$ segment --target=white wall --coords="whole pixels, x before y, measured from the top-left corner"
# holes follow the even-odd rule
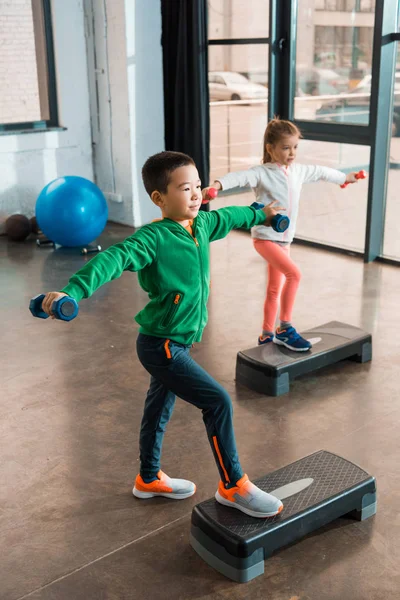
[[[129,113],[126,61],[125,12],[123,0],[85,0],[84,4],[88,28],[87,44],[90,99],[93,142],[93,153],[94,175],[96,183],[108,198],[109,193],[119,195],[123,202],[119,204],[109,201],[109,218],[113,221],[132,224],[132,188]]]
[[[57,90],[60,124],[68,129],[64,131],[0,135],[0,212],[7,215],[20,212],[29,216],[33,216],[36,199],[41,190],[49,181],[64,175],[79,175],[93,180],[89,103],[83,8],[83,0],[52,0],[53,31],[57,82]]]
[[[88,72],[90,85],[90,98],[94,147],[94,166],[95,180],[108,199],[110,220],[137,227],[160,216],[159,209],[155,207],[145,192],[141,178],[141,169],[147,157],[164,149],[163,86],[161,36],[161,0],[84,0],[87,23]],[[123,201],[119,203],[112,201],[113,197]]]
[[[163,62],[161,39],[161,0],[125,0],[126,9],[128,82],[130,105],[131,139],[131,148],[133,163],[134,225],[139,226],[161,216],[159,209],[151,202],[143,186],[141,175],[141,169],[146,159],[151,155],[165,149],[164,121]],[[134,19],[132,14],[134,5],[136,9]]]

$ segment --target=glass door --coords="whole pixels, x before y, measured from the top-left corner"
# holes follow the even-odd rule
[[[307,129],[304,122],[335,124],[349,124],[368,127],[370,120],[370,107],[375,9],[375,2],[362,2],[358,0],[298,0],[297,7],[296,42],[294,70],[295,85],[293,116],[296,121],[303,122],[304,133],[307,139]],[[303,188],[297,234],[297,238],[343,249],[364,252],[368,194],[368,182],[362,181],[345,189],[324,182],[307,185]],[[349,135],[347,141],[331,142],[328,135],[324,141],[306,139],[301,142],[297,159],[303,163],[324,165],[346,172],[364,170],[369,171],[370,149],[368,145],[353,143],[357,140]]]
[[[210,180],[232,171],[248,168],[260,162],[262,149],[261,145],[262,133],[267,123],[268,99],[269,14],[269,0],[208,0],[209,62],[210,126]]]
[[[383,250],[382,253],[383,257],[391,260],[400,261],[400,210],[398,190],[400,189],[400,50],[396,41],[396,67],[393,94],[393,110],[390,149],[389,173],[386,203],[385,224]]]
[[[319,246],[327,246],[362,255],[367,262],[383,255],[400,261],[400,238],[397,234],[397,208],[396,189],[400,176],[400,109],[400,84],[396,68],[395,44],[400,0],[209,0],[209,69],[211,140],[211,180],[232,170],[244,169],[260,163],[262,153],[261,140],[267,121],[275,115],[295,121],[303,135],[297,159],[304,163],[325,165],[345,172],[367,170],[368,178],[344,189],[328,183],[307,184],[303,187],[296,239]]]

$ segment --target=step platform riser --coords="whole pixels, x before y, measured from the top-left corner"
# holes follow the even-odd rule
[[[273,396],[278,396],[289,392],[291,381],[298,377],[347,359],[362,363],[370,361],[372,357],[372,338],[370,334],[358,328],[339,322],[333,321],[301,333],[306,339],[320,339],[309,352],[295,352],[275,343],[271,343],[241,351],[237,354],[236,373],[236,381],[257,392]]]
[[[277,488],[271,487],[275,481],[284,481],[287,475],[293,479],[296,472],[314,471],[315,482],[305,489],[284,500],[285,510],[278,516],[271,519],[255,519],[228,507],[218,505],[215,500],[206,501],[196,506],[192,512],[191,544],[195,551],[211,566],[232,580],[239,582],[247,582],[264,572],[264,561],[277,550],[302,538],[313,531],[341,517],[348,517],[359,520],[364,520],[375,514],[377,505],[375,479],[354,464],[328,452],[321,451],[268,475],[255,483],[267,492]],[[342,477],[345,489],[340,490],[341,483],[332,484],[332,477]],[[328,468],[330,463],[333,468],[326,478],[320,469]],[[325,485],[327,492],[334,490],[336,492],[321,499]]]

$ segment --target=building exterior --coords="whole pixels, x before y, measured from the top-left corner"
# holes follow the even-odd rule
[[[338,70],[338,74],[346,79],[349,88],[353,87],[354,83],[370,72],[372,59],[372,52],[375,0],[299,0],[298,8],[297,55],[297,67],[299,72],[312,68]],[[269,29],[269,0],[209,0],[209,39],[268,37]],[[210,71],[233,71],[245,74],[252,80],[266,85],[268,80],[268,45],[249,44],[244,46],[210,46],[209,57]]]

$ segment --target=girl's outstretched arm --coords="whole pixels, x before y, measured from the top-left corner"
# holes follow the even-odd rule
[[[297,164],[296,167],[300,172],[300,176],[303,183],[309,183],[321,181],[325,181],[341,185],[346,182],[346,174],[341,171],[328,167],[316,165],[307,165]]]
[[[254,189],[260,184],[260,178],[263,167],[261,166],[256,166],[246,170],[229,173],[222,177],[217,179],[208,187],[203,189],[203,198],[207,200],[209,187],[214,188],[218,191],[231,189],[237,187],[244,187],[249,186]]]

